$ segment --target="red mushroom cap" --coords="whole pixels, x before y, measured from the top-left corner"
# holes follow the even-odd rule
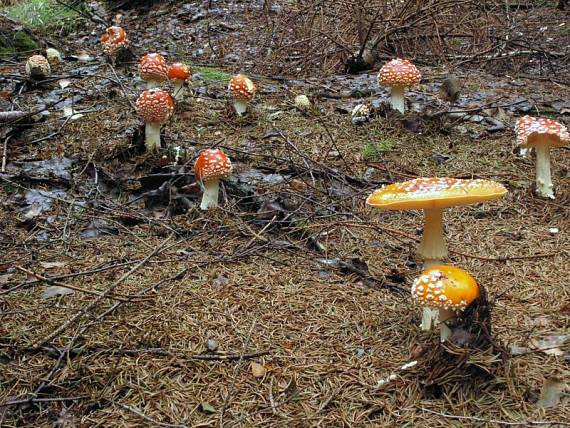
[[[255,84],[246,76],[242,74],[238,74],[231,79],[229,83],[228,88],[230,94],[234,99],[247,102],[251,101],[254,97],[256,90]]]
[[[171,80],[182,80],[184,81],[191,77],[190,69],[187,65],[180,63],[176,63],[169,66],[168,71],[168,78]]]
[[[146,122],[151,123],[157,123],[161,124],[166,122],[174,113],[174,101],[169,93],[161,89],[150,89],[144,91],[139,97],[136,102],[136,109]]]
[[[161,55],[157,53],[150,53],[152,54],[147,54],[142,57],[139,63],[139,72],[142,79],[146,81],[154,81],[161,82],[167,79],[167,66],[165,58]]]
[[[194,168],[196,179],[202,182],[215,179],[221,179],[229,177],[232,171],[232,165],[230,160],[222,150],[218,149],[208,149],[201,152],[194,164]]]
[[[517,141],[518,145],[524,148],[532,147],[543,144],[548,144],[549,146],[560,147],[564,146],[570,142],[570,136],[565,126],[553,120],[545,118],[540,118],[532,117],[527,115],[519,118],[516,123],[515,130],[517,137]]]
[[[417,68],[408,60],[404,59],[393,59],[382,66],[378,75],[378,81],[380,85],[390,87],[404,86],[406,87],[419,84],[421,79],[421,75]]]
[[[124,47],[128,46],[129,42],[125,30],[121,27],[115,26],[111,26],[103,33],[100,39],[102,43],[104,53],[109,54],[115,52]]]

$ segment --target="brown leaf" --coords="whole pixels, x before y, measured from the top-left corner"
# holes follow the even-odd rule
[[[547,408],[557,406],[560,402],[560,397],[563,392],[567,389],[568,385],[559,378],[555,377],[552,377],[545,380],[538,402],[536,404],[537,407],[543,408]]]
[[[251,369],[252,373],[255,378],[260,378],[266,375],[266,370],[264,366],[258,363],[252,361],[251,365]]]

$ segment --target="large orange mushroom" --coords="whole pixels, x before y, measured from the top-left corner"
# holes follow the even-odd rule
[[[423,210],[425,214],[425,222],[422,240],[417,252],[424,261],[424,268],[441,264],[448,254],[443,231],[443,209],[453,206],[473,204],[497,199],[507,194],[507,189],[499,183],[490,180],[472,179],[438,178],[418,178],[413,180],[388,185],[374,192],[367,198],[366,203],[373,207],[388,210]],[[421,327],[425,330],[430,330],[437,314],[426,307]]]

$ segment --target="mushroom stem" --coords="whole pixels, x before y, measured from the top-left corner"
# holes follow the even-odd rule
[[[160,143],[160,131],[161,125],[158,123],[147,122],[145,125],[145,145],[146,151],[151,152],[151,153],[160,151],[161,144]]]
[[[236,113],[240,116],[242,116],[247,110],[247,103],[243,101],[239,100],[234,100],[234,105],[233,103]]]
[[[146,87],[147,89],[151,89],[158,88],[160,86],[159,82],[152,80],[150,80],[146,82]]]
[[[536,186],[538,195],[545,198],[555,199],[551,177],[549,147],[545,144],[540,144],[535,147],[536,153]]]
[[[431,267],[442,263],[442,261],[447,255],[447,251],[443,234],[443,209],[436,208],[432,209],[425,209],[425,222],[422,240],[417,252],[421,256],[424,261],[424,270]],[[424,307],[422,316],[421,329],[427,331],[431,330],[436,323],[438,316],[438,310],[427,307]]]
[[[405,87],[399,86],[391,87],[391,105],[392,109],[399,111],[401,113],[405,113],[405,102],[404,95]]]
[[[174,96],[175,100],[179,101],[183,100],[184,96],[184,81],[182,80],[177,79],[174,83]]]
[[[200,208],[203,210],[207,210],[211,208],[216,208],[218,205],[219,183],[219,178],[214,180],[208,180],[203,183],[203,194],[201,203]]]
[[[451,329],[447,326],[446,321],[453,319],[456,315],[455,311],[448,309],[439,309],[438,313],[438,317],[440,330],[440,340],[443,344],[451,335]]]
[[[446,258],[448,253],[444,239],[443,228],[443,209],[439,208],[433,208],[431,209],[425,209],[425,222],[422,240],[417,252],[424,259],[424,267],[428,268],[436,264],[440,264],[442,260]]]

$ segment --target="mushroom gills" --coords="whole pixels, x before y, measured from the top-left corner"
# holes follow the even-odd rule
[[[200,207],[203,210],[207,210],[211,208],[214,208],[218,206],[219,184],[219,178],[214,180],[208,180],[203,183],[203,192],[202,199]]]
[[[553,184],[551,180],[550,157],[549,149],[548,145],[544,144],[535,146],[536,154],[536,188],[538,195],[545,198],[554,199]]]

